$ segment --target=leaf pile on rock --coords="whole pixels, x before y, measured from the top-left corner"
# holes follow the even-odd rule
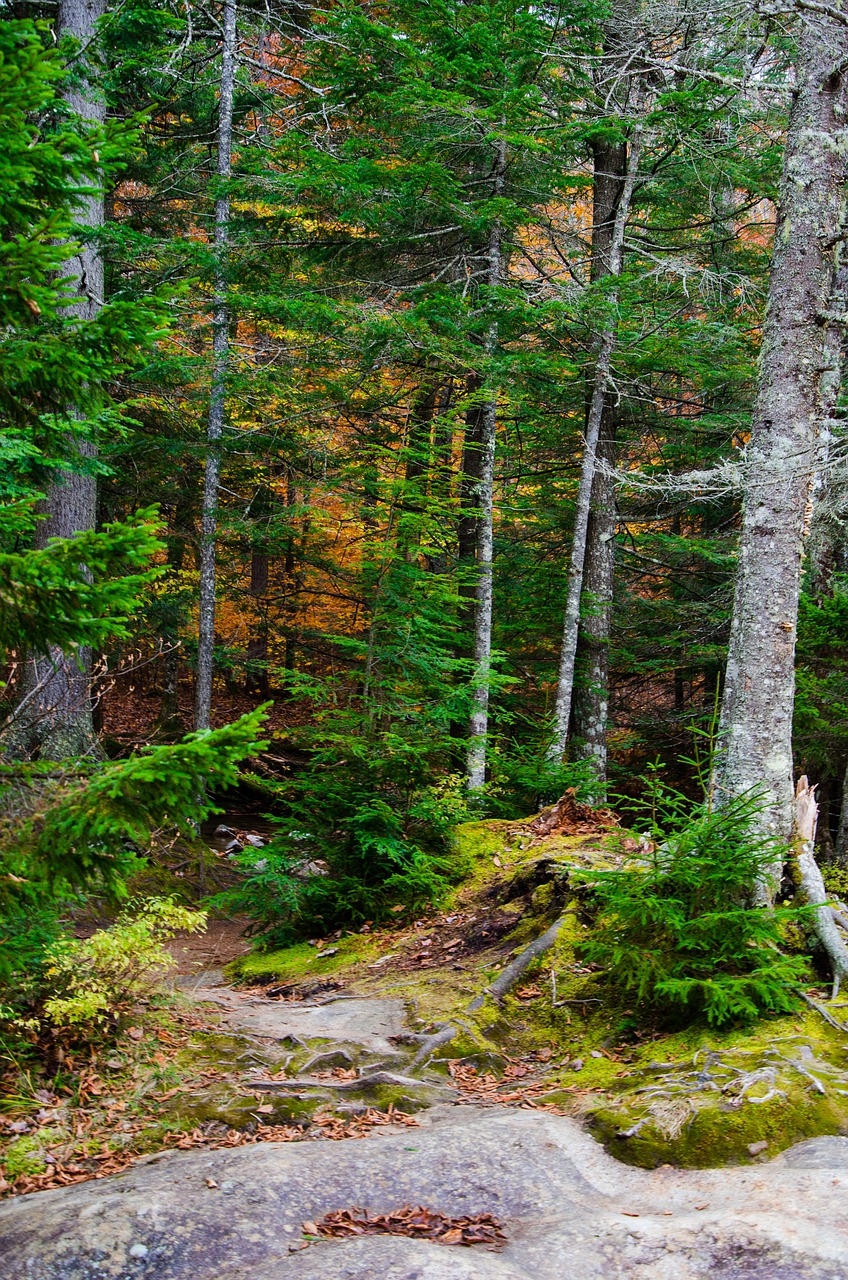
[[[567,1111],[553,1103],[546,1103],[535,1100],[555,1090],[559,1093],[574,1093],[580,1089],[575,1085],[564,1086],[551,1079],[536,1079],[516,1086],[516,1080],[528,1074],[528,1070],[524,1064],[508,1060],[503,1076],[500,1080],[490,1072],[480,1074],[475,1066],[453,1059],[448,1064],[450,1075],[463,1100],[471,1100],[477,1105],[517,1105],[521,1107],[548,1111],[553,1114],[566,1115]]]
[[[370,1129],[380,1126],[417,1126],[418,1122],[414,1116],[395,1109],[394,1104],[390,1104],[386,1113],[370,1107],[364,1112],[347,1120],[319,1109],[313,1116],[313,1125],[321,1129],[321,1136],[333,1140],[365,1137]]]
[[[492,1250],[501,1249],[507,1242],[501,1223],[492,1214],[484,1213],[454,1218],[422,1206],[414,1207],[407,1205],[390,1213],[372,1215],[358,1207],[328,1213],[318,1223],[304,1222],[303,1227],[305,1234],[341,1238],[365,1235],[389,1234],[434,1241],[441,1244],[467,1246],[482,1245]]]

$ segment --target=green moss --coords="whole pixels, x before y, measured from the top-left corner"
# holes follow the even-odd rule
[[[757,1144],[768,1143],[765,1153],[769,1158],[792,1144],[816,1136],[848,1133],[848,1074],[845,1069],[845,1038],[815,1015],[803,1018],[765,1020],[749,1028],[720,1033],[700,1027],[658,1038],[633,1053],[634,1061],[610,1082],[606,1093],[589,1112],[590,1127],[618,1159],[647,1168],[669,1162],[686,1167],[709,1167],[749,1163],[762,1157]]]
[[[316,948],[304,942],[272,952],[255,952],[239,957],[227,966],[226,972],[231,981],[254,982],[274,978],[282,984],[303,982],[307,980],[331,976],[353,964],[359,964],[379,954],[378,944],[368,935],[355,934],[346,936],[323,949],[335,951],[333,955],[320,956]]]
[[[215,1122],[237,1130],[254,1127],[259,1119],[264,1124],[301,1124],[309,1121],[318,1104],[318,1098],[299,1098],[263,1095],[259,1100],[256,1095],[237,1092],[232,1086],[221,1084],[194,1094],[185,1094],[170,1100],[165,1105],[170,1119],[180,1127],[191,1129],[203,1123]],[[258,1112],[259,1106],[272,1106],[271,1112]]]
[[[453,842],[460,864],[469,866],[469,870],[478,864],[506,852],[508,829],[516,824],[504,820],[487,820],[462,823],[454,829]]]
[[[848,868],[833,866],[823,866],[822,875],[826,890],[831,894],[842,899],[848,897]]]
[[[590,1128],[615,1157],[627,1163],[649,1168],[668,1163],[683,1167],[702,1168],[754,1163],[760,1154],[756,1149],[761,1142],[768,1143],[763,1153],[769,1158],[797,1142],[813,1137],[848,1132],[848,1112],[833,1100],[789,1086],[784,1097],[757,1104],[746,1101],[737,1109],[711,1102],[687,1105],[680,1099],[678,1115],[668,1106],[658,1122],[649,1115],[647,1121],[639,1127],[636,1111],[614,1106],[601,1106],[590,1114]],[[678,1123],[682,1125],[680,1132],[674,1132]]]
[[[12,1179],[22,1175],[27,1176],[32,1176],[46,1172],[47,1164],[42,1154],[39,1138],[34,1135],[27,1135],[19,1138],[10,1144],[3,1157],[7,1178]]]

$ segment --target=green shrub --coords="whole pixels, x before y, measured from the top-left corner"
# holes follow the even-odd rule
[[[466,816],[455,795],[444,784],[407,793],[380,780],[372,757],[371,768],[358,772],[326,774],[317,779],[301,778],[283,831],[261,850],[247,850],[240,856],[246,878],[238,888],[221,896],[220,901],[244,911],[257,920],[269,945],[283,945],[305,934],[324,935],[338,928],[386,918],[398,905],[416,912],[437,901],[462,871],[447,838],[459,814]]]
[[[56,1029],[90,1036],[130,1012],[140,999],[149,995],[172,962],[164,943],[180,931],[198,932],[206,928],[206,913],[191,910],[168,898],[151,898],[135,904],[134,910],[124,912],[111,927],[96,932],[87,939],[62,938],[47,949],[45,976],[47,995],[43,1002],[43,1020]]]
[[[461,871],[450,845],[450,829],[468,813],[460,779],[445,775],[445,762],[453,756],[452,724],[468,722],[471,663],[455,659],[457,597],[450,581],[400,561],[379,579],[368,642],[333,637],[333,643],[351,667],[346,673],[324,678],[289,672],[286,679],[294,695],[311,703],[311,722],[297,732],[297,741],[307,755],[307,764],[277,789],[279,835],[261,851],[247,850],[241,859],[246,879],[219,900],[252,916],[270,945],[283,945],[302,935],[323,935],[336,929],[385,918],[398,906],[416,912],[437,901]],[[325,874],[312,874],[316,861]]]
[[[655,772],[649,783],[653,851],[638,864],[616,871],[592,872],[586,876],[597,914],[584,950],[585,959],[602,970],[600,980],[660,1015],[689,1020],[705,1017],[713,1025],[753,1020],[765,1014],[790,1012],[797,1003],[793,987],[806,977],[806,963],[801,957],[784,955],[780,948],[781,931],[788,919],[797,920],[804,910],[785,908],[770,910],[752,905],[752,888],[774,856],[773,846],[754,833],[757,799],[747,795],[716,810],[705,804],[693,807],[681,794],[665,788]]]
[[[579,801],[591,802],[593,790],[597,787],[597,776],[593,763],[587,760],[564,762],[548,760],[546,742],[535,741],[527,745],[492,741],[488,753],[490,778],[485,787],[486,810],[493,816],[509,818],[532,813],[557,800],[569,789],[573,788]]]
[[[0,828],[0,999],[24,1009],[30,1002],[30,987],[37,981],[46,949],[60,931],[59,917],[69,902],[90,890],[125,896],[124,881],[136,869],[157,826],[190,831],[208,814],[218,811],[209,793],[232,786],[238,779],[240,764],[248,754],[262,746],[259,736],[266,713],[262,706],[224,727],[187,736],[182,742],[144,749],[126,759],[103,764],[73,763],[58,771],[51,764],[0,764],[0,802],[5,802],[9,815]]]
[[[821,867],[825,888],[833,897],[845,900],[848,896],[848,868],[831,865]]]

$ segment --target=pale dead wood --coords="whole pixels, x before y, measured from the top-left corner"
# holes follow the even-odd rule
[[[503,971],[496,980],[475,997],[466,1007],[466,1012],[473,1012],[482,1007],[488,996],[499,1002],[512,988],[535,960],[554,945],[567,915],[574,911],[566,911],[542,934],[532,941]],[[448,1023],[423,1040],[418,1052],[411,1064],[411,1068],[419,1067],[429,1060],[437,1049],[448,1043],[458,1035],[461,1028],[458,1023]]]
[[[833,974],[832,999],[837,996],[842,978],[848,977],[848,949],[837,926],[820,870],[814,856],[814,843],[818,811],[815,795],[815,788],[811,788],[805,775],[798,780],[795,796],[795,824],[793,851],[798,883],[807,901],[814,909],[812,915],[815,931],[830,961]]]

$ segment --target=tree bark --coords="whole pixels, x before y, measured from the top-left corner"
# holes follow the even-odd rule
[[[818,453],[827,310],[834,276],[834,245],[838,232],[845,163],[840,147],[848,99],[844,66],[848,49],[848,27],[826,18],[806,13],[798,28],[799,51],[796,92],[789,123],[751,439],[748,447],[746,488],[719,739],[713,783],[717,801],[756,789],[762,793],[761,830],[774,840],[775,853],[770,872],[758,889],[759,900],[771,900],[778,888],[793,821],[793,768],[791,735],[794,695],[794,660],[803,540]]]
[[[271,559],[267,547],[268,525],[271,514],[272,492],[270,487],[262,482],[250,505],[248,516],[253,522],[249,590],[253,605],[252,632],[247,645],[244,690],[247,695],[256,694],[264,700],[268,697],[269,689],[268,666],[268,597]]]
[[[602,804],[606,797],[607,763],[607,730],[609,695],[609,648],[614,580],[617,513],[615,480],[604,467],[594,472],[587,529],[581,611],[575,667],[577,679],[573,695],[573,746],[575,758],[591,760],[597,777],[596,800]],[[628,148],[626,142],[612,143],[602,138],[593,141],[593,214],[590,273],[592,282],[606,277],[610,272],[616,214],[627,171]],[[595,457],[611,470],[616,460],[614,411],[609,392],[605,392]]]
[[[566,749],[571,711],[589,518],[596,468],[598,445],[616,340],[616,322],[611,317],[602,330],[594,369],[593,388],[587,417],[585,445],[577,498],[555,706],[553,732],[548,758],[561,761]],[[637,119],[631,134],[626,171],[615,214],[609,250],[607,275],[618,277],[622,268],[625,230],[638,171],[643,124]],[[617,305],[617,287],[610,296],[611,310]]]
[[[469,791],[479,791],[485,784],[493,607],[493,496],[497,417],[496,389],[492,388],[481,406],[480,478],[479,483],[476,552],[477,579],[475,597],[472,708],[469,721],[469,741],[466,759],[466,780]],[[488,244],[487,284],[491,290],[501,284],[502,264],[502,226],[496,218],[490,230]],[[493,196],[500,197],[504,188],[506,168],[506,142],[501,138],[496,147],[493,178]],[[497,343],[497,324],[493,323],[486,334],[486,353],[493,356]]]
[[[44,759],[64,759],[100,753],[93,718],[90,649],[84,646],[71,655],[53,647],[47,654],[31,654],[27,660],[21,690],[20,714],[16,714],[10,728],[11,749],[22,756],[36,752]],[[97,507],[97,480],[86,467],[97,455],[94,441],[69,435],[68,446],[79,458],[80,468],[64,472],[49,489],[41,508],[46,518],[39,523],[34,544],[42,548],[51,537],[67,538],[95,528]],[[57,36],[71,36],[79,43],[74,84],[64,90],[63,98],[73,113],[93,124],[103,124],[106,106],[98,88],[88,76],[87,48],[95,38],[97,23],[104,13],[104,0],[60,0],[57,21]],[[83,324],[96,318],[102,306],[104,290],[103,263],[97,243],[84,242],[64,266],[64,272],[75,280],[76,299],[63,310]],[[78,199],[78,223],[87,231],[97,232],[104,224],[104,199],[101,191],[92,191]],[[75,417],[74,406],[68,406],[69,417]]]
[[[463,657],[473,653],[475,584],[471,579],[471,572],[476,562],[479,513],[480,485],[482,474],[482,439],[483,433],[482,408],[479,399],[482,384],[478,376],[470,376],[466,382],[466,393],[470,402],[465,414],[459,500],[460,511],[457,528],[459,581],[459,594],[463,601],[460,616],[460,628],[463,638]]]
[[[596,781],[593,791],[593,802],[600,804],[605,803],[607,786],[607,734],[609,703],[609,659],[615,565],[615,542],[617,522],[616,481],[606,470],[597,470],[594,477],[587,535],[578,647],[575,665],[576,679],[573,697],[572,742],[574,759],[586,759],[592,763]],[[612,470],[616,460],[614,412],[611,404],[606,403],[601,422],[596,457]]]
[[[220,472],[220,442],[224,431],[226,386],[229,358],[229,332],[230,312],[227,299],[230,201],[227,190],[220,190],[216,199],[214,236],[216,259],[213,287],[213,374],[208,417],[200,550],[199,619],[194,728],[200,730],[210,727],[214,656],[218,491]],[[231,171],[236,45],[236,0],[224,0],[220,92],[219,97],[217,177],[223,184],[231,177]]]

